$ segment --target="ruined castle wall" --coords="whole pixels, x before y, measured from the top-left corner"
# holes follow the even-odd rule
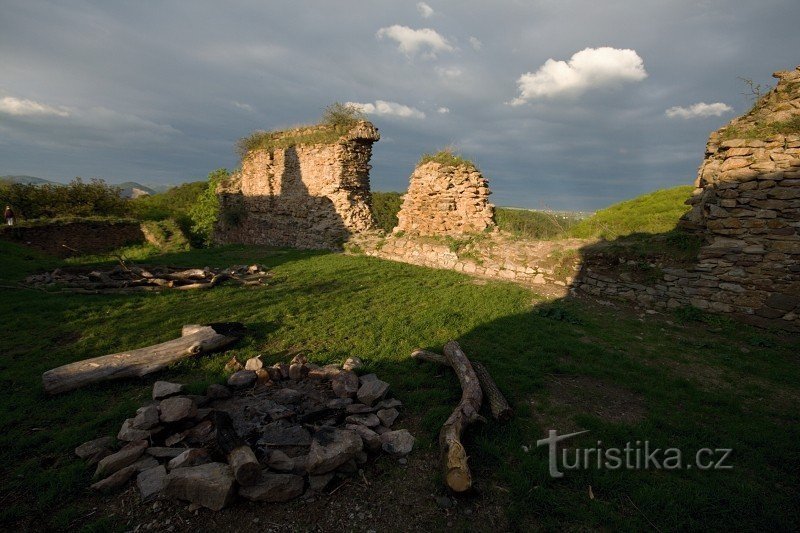
[[[614,295],[662,307],[676,307],[689,304],[699,308],[739,315],[748,321],[761,325],[800,330],[800,135],[774,133],[789,128],[787,121],[800,119],[800,68],[793,71],[776,73],[779,85],[764,97],[752,112],[731,122],[728,126],[710,136],[692,197],[686,202],[693,206],[680,225],[683,229],[698,233],[705,240],[695,263],[685,268],[665,268],[663,278],[653,286],[645,286],[602,274],[588,258],[581,277],[581,288],[595,294]]]
[[[402,231],[418,235],[449,235],[481,232],[489,228],[494,228],[494,208],[488,201],[489,191],[488,182],[477,169],[468,165],[449,166],[434,162],[427,162],[417,167],[411,176],[409,187],[398,215],[398,225],[395,231]]]
[[[242,170],[234,175],[218,191],[221,204],[221,216],[215,232],[215,239],[220,243],[240,243],[318,249],[337,248],[353,234],[374,229],[369,182],[371,145],[380,138],[377,131],[369,122],[362,122],[336,142],[325,144],[297,145],[284,148],[250,151],[242,161]]]

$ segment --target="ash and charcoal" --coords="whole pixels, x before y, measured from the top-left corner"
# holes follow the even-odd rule
[[[304,357],[297,357],[289,364],[279,364],[266,368],[258,357],[249,360],[243,365],[232,359],[227,368],[233,371],[226,386],[215,384],[208,387],[205,395],[188,395],[180,384],[157,381],[153,390],[154,403],[142,407],[120,429],[117,438],[123,445],[115,452],[113,439],[106,437],[82,444],[74,452],[96,468],[94,489],[105,493],[119,490],[135,478],[142,499],[168,498],[185,500],[217,511],[240,497],[254,501],[281,502],[330,488],[355,473],[365,464],[381,453],[402,459],[413,448],[414,438],[407,430],[394,428],[402,403],[387,397],[389,386],[372,374],[357,376],[358,361],[351,357],[342,367],[335,365],[321,367],[307,362]],[[214,421],[222,419],[215,412],[225,412],[241,445],[258,463],[261,475],[246,481],[238,473],[235,455],[222,447]]]

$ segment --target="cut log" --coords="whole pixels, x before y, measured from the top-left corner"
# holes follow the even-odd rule
[[[471,361],[472,366],[476,374],[482,390],[489,404],[493,417],[499,421],[508,421],[513,415],[513,411],[506,399],[484,365],[478,362]],[[411,353],[413,358],[442,365],[449,366],[447,358],[442,355],[422,349],[418,349]]]
[[[223,411],[214,411],[214,419],[217,435],[217,444],[220,449],[227,457],[228,463],[232,469],[236,480],[243,486],[251,486],[257,484],[261,476],[261,467],[253,451],[238,434],[233,425],[230,415]]]
[[[456,341],[450,341],[444,347],[444,354],[457,376],[462,388],[462,396],[459,404],[444,424],[440,432],[439,439],[444,471],[445,482],[450,489],[456,492],[464,492],[472,487],[472,479],[468,464],[466,452],[461,442],[461,436],[468,425],[482,419],[479,413],[482,401],[482,392],[476,375],[468,359]]]
[[[205,270],[201,269],[189,269],[183,271],[173,272],[165,274],[162,277],[166,279],[173,280],[201,280],[206,278],[208,274]]]
[[[80,361],[66,365],[47,371],[41,376],[45,392],[53,394],[69,391],[92,383],[130,377],[140,377],[160,370],[175,362],[190,357],[211,352],[234,343],[240,337],[244,329],[242,324],[234,323],[208,325],[191,334],[159,344],[126,352],[117,353]]]

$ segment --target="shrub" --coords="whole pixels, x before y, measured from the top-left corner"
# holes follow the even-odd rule
[[[362,111],[353,105],[344,104],[336,102],[326,108],[323,113],[322,124],[335,128],[350,129],[359,121],[364,119],[364,115]]]
[[[190,208],[188,213],[192,222],[191,231],[197,242],[202,245],[209,247],[212,243],[214,227],[219,218],[220,212],[220,203],[216,191],[217,187],[221,181],[228,178],[229,174],[227,169],[221,168],[212,172],[208,175],[208,179],[206,187],[198,197],[194,205]]]
[[[0,187],[0,204],[11,205],[19,219],[32,219],[66,217],[87,217],[91,216],[110,217],[123,217],[129,213],[128,202],[120,197],[120,189],[95,178],[85,183],[79,176],[67,185],[47,184],[39,185],[1,182]]]
[[[372,192],[372,203],[373,215],[379,228],[389,233],[398,225],[398,214],[402,204],[403,198],[402,193],[396,192]]]

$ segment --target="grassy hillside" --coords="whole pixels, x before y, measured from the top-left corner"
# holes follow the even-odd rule
[[[599,211],[592,216],[575,225],[565,235],[574,237],[585,238],[601,237],[608,239],[612,239],[634,233],[662,233],[674,229],[679,219],[690,208],[683,203],[691,194],[693,186],[680,186],[672,188],[660,190],[618,203]]]
[[[367,490],[358,479],[311,503],[265,505],[239,504],[219,514],[186,512],[186,504],[166,504],[177,530],[217,529],[217,524],[284,523],[289,516],[299,530],[318,528],[318,520],[340,518],[342,502],[357,502],[378,529],[396,529],[399,515],[408,530],[798,530],[800,439],[799,339],[750,328],[710,315],[691,313],[659,318],[581,301],[545,301],[528,289],[503,282],[476,282],[464,275],[364,257],[250,247],[230,247],[151,257],[146,261],[187,266],[225,266],[255,262],[267,264],[274,276],[266,287],[221,286],[209,291],[127,295],[60,294],[13,288],[24,274],[64,264],[0,241],[4,267],[0,271],[0,316],[5,328],[0,340],[0,521],[2,530],[130,530],[144,520],[164,520],[129,492],[114,501],[121,507],[110,509],[105,498],[86,492],[93,471],[71,454],[75,445],[102,435],[113,435],[125,418],[150,399],[151,384],[159,378],[194,384],[190,391],[201,392],[205,384],[225,380],[224,363],[234,355],[241,360],[262,353],[269,364],[303,352],[315,363],[341,362],[348,355],[360,356],[405,405],[402,426],[412,428],[418,442],[405,467],[387,457],[364,467]],[[516,415],[507,425],[491,422],[470,427],[465,442],[478,485],[476,494],[458,497],[458,507],[442,510],[434,497],[445,495],[437,466],[437,432],[462,394],[452,372],[409,359],[415,347],[439,350],[449,339],[457,339],[470,357],[483,362],[514,406]],[[230,351],[187,361],[147,378],[100,384],[50,398],[42,392],[41,375],[46,369],[81,359],[174,339],[183,324],[242,320],[252,333]],[[548,476],[547,449],[535,447],[548,428],[591,431],[570,441],[572,446],[625,446],[625,442],[647,439],[652,447],[684,449],[687,462],[700,447],[733,448],[732,470],[569,470],[561,480]],[[381,494],[389,494],[391,502],[375,504]]]
[[[568,230],[580,221],[579,215],[512,208],[498,207],[495,211],[495,220],[498,228],[521,238],[542,239],[550,239],[563,237]]]

